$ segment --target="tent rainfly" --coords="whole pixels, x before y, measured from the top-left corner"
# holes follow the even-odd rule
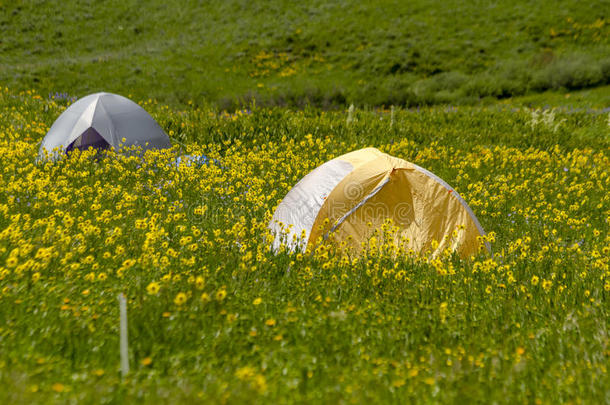
[[[76,149],[85,150],[91,147],[99,149],[104,149],[124,147],[141,147],[142,150],[168,148],[172,146],[167,135],[157,123],[142,107],[130,100],[119,95],[104,92],[89,95],[78,100],[64,111],[53,124],[43,140],[40,149],[39,158],[50,157]]]
[[[375,229],[382,230],[384,225],[393,231],[379,237],[392,238],[391,243],[417,254],[429,251],[434,256],[448,248],[464,257],[477,253],[482,243],[478,237],[486,235],[479,222],[470,208],[454,189],[434,174],[414,164],[381,152],[374,148],[366,148],[343,155],[321,165],[302,178],[288,193],[278,206],[269,225],[271,231],[275,234],[274,247],[277,251],[283,243],[290,251],[312,249],[324,240],[328,243],[349,248],[352,253],[360,254],[370,241]]]

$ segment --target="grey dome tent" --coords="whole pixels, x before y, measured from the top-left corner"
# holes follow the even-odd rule
[[[78,100],[64,111],[53,124],[43,140],[39,152],[39,158],[49,157],[55,157],[59,154],[76,149],[85,150],[91,147],[99,149],[105,149],[136,146],[143,150],[167,148],[171,147],[170,139],[158,124],[142,107],[130,100],[119,95],[104,92],[89,95]]]

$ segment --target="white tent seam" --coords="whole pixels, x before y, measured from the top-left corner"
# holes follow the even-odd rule
[[[341,217],[331,229],[325,235],[324,239],[327,239],[330,233],[334,232],[344,221],[358,209],[362,206],[375,195],[391,180],[389,176],[361,201],[355,206]]]

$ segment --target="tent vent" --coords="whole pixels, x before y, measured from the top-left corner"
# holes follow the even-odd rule
[[[77,149],[84,151],[91,147],[100,150],[109,149],[110,147],[109,143],[93,128],[89,128],[84,132],[74,141],[67,147],[66,151],[68,152]]]

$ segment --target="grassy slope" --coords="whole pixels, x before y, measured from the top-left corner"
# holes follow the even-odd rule
[[[502,97],[553,88],[578,88],[607,83],[610,76],[607,15],[608,1],[565,1],[560,5],[522,1],[477,2],[445,1],[312,2],[270,1],[266,2],[220,1],[125,1],[79,2],[69,0],[58,6],[48,1],[4,2],[0,5],[0,83],[19,89],[35,88],[45,92],[66,92],[80,96],[94,91],[103,90],[135,95],[141,98],[153,97],[174,104],[214,102],[226,107],[238,100],[244,102],[255,96],[260,103],[300,105],[307,101],[320,105],[345,104],[418,104],[434,102],[472,102],[485,96]]]

